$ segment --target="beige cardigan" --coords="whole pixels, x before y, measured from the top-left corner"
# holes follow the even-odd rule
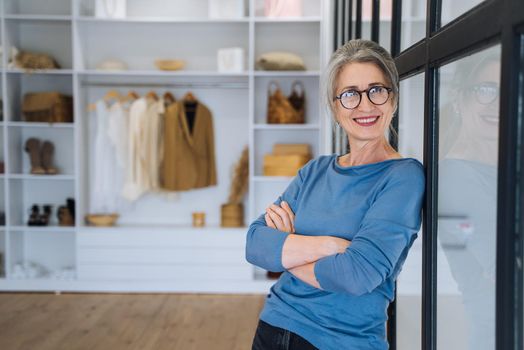
[[[216,185],[217,181],[216,177],[213,122],[211,113],[207,107],[199,102],[196,107],[195,117],[192,134],[190,132],[185,113],[184,101],[179,101],[170,105],[166,110],[164,123],[164,156],[162,168],[162,187],[168,190],[180,191]]]

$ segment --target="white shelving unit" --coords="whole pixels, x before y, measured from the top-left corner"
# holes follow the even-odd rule
[[[0,209],[6,213],[6,225],[0,228],[0,251],[3,255],[5,271],[0,277],[0,291],[80,291],[266,293],[273,282],[266,279],[265,274],[249,265],[244,258],[246,228],[219,228],[220,205],[226,201],[231,179],[231,170],[245,144],[250,146],[249,192],[245,202],[246,226],[288,186],[291,177],[262,177],[262,159],[275,143],[310,143],[314,157],[325,152],[327,121],[319,105],[320,73],[330,53],[329,28],[330,0],[304,0],[304,17],[283,19],[264,18],[262,0],[245,0],[245,17],[237,19],[208,19],[208,0],[182,1],[153,1],[127,0],[127,17],[123,19],[94,18],[94,0],[3,0],[0,18],[0,30],[3,52],[7,53],[13,45],[20,49],[51,54],[63,69],[35,71],[29,74],[19,69],[7,69],[8,57],[3,55],[1,92],[4,103],[0,152],[5,163],[5,174],[0,176]],[[110,88],[126,93],[132,89],[141,95],[153,89],[160,95],[169,90],[178,100],[189,90],[213,112],[218,186],[168,195],[148,194],[123,208],[117,227],[97,228],[86,226],[83,218],[88,212],[92,160],[93,116],[86,107],[102,97]],[[72,95],[74,99],[74,123],[27,123],[21,118],[21,103],[25,93],[50,90]],[[302,125],[266,125],[267,86],[274,79],[288,95],[293,81],[300,80],[306,87],[306,123]],[[55,213],[48,227],[27,227],[28,211],[32,204],[52,204],[54,209],[65,204],[66,198],[76,198],[76,223],[74,227],[58,227]],[[29,136],[52,141],[55,145],[55,165],[61,170],[59,175],[31,175],[29,160],[22,147]],[[261,53],[278,50],[291,51],[303,57],[308,70],[301,72],[278,72],[256,71],[253,63]],[[216,63],[217,49],[225,47],[240,47],[244,48],[246,71],[239,73],[218,73]],[[37,262],[50,273],[39,278],[17,279],[13,272],[15,264]],[[158,71],[154,65],[154,59],[173,58],[186,60],[185,69],[173,72]],[[130,69],[124,71],[98,71],[96,66],[105,59],[122,59]],[[195,211],[205,211],[207,226],[199,229],[191,227],[191,213]],[[52,278],[52,272],[73,268],[77,275],[67,280]]]

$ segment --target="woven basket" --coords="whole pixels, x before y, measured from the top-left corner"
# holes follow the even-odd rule
[[[159,70],[173,71],[182,69],[185,65],[185,62],[181,60],[157,60],[155,61],[155,65]]]
[[[95,226],[114,226],[119,216],[118,214],[114,213],[112,214],[89,214],[85,216],[85,219],[88,225]]]
[[[229,203],[221,205],[221,227],[244,227],[244,210],[242,204]]]
[[[69,123],[73,122],[73,101],[71,96],[67,96],[56,92],[40,92],[36,93],[28,93],[24,95],[22,106],[22,112],[25,121],[30,122],[66,123]]]

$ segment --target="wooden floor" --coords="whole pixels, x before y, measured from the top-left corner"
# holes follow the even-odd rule
[[[237,295],[129,294],[0,294],[0,350],[74,350],[78,349],[101,350],[134,350],[161,350],[166,349],[197,350],[241,350],[250,349],[252,339],[265,296],[257,295]]]

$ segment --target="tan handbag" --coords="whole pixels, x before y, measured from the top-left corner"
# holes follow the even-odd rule
[[[287,98],[282,92],[278,83],[274,81],[269,83],[268,92],[268,99],[267,122],[269,124],[291,124],[299,122],[299,115]],[[272,88],[274,88],[274,92],[272,92]]]
[[[292,106],[297,111],[298,115],[297,123],[305,123],[305,88],[301,81],[294,81],[292,85],[292,92],[288,99]]]
[[[73,122],[73,106],[72,97],[61,94],[58,92],[39,92],[37,93],[28,93],[24,95],[22,106],[22,113],[25,121],[32,122],[65,123]]]

